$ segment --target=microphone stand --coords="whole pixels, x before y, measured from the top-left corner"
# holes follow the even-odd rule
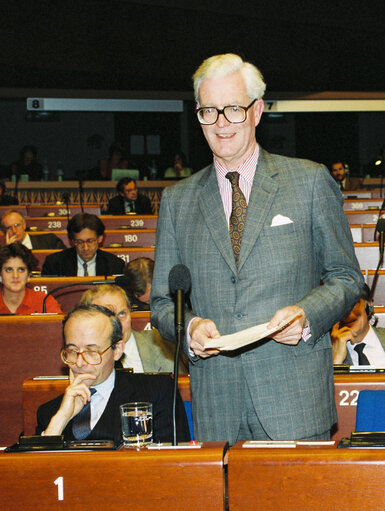
[[[176,342],[176,346],[174,358],[174,376],[173,399],[172,413],[173,425],[173,446],[177,446],[176,418],[176,405],[178,389],[179,358],[181,346],[183,342],[185,332],[184,325],[184,313],[185,295],[183,290],[178,289],[176,292],[175,311],[175,322]]]
[[[69,201],[70,197],[68,192],[64,192],[62,196],[63,201],[64,201],[66,206],[66,210],[67,214],[66,213],[67,219],[67,226],[68,224],[70,219],[69,208]]]
[[[379,261],[375,273],[370,291],[370,297],[373,302],[374,294],[378,278],[378,273],[379,269],[383,262],[384,254],[384,245],[385,241],[384,237],[385,233],[385,218],[379,218],[376,225],[376,229],[379,233],[379,248],[380,252]]]
[[[83,199],[83,195],[84,191],[83,186],[83,180],[79,175],[79,200],[82,214],[83,212],[84,214]]]

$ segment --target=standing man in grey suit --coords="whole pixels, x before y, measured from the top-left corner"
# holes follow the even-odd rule
[[[269,154],[256,143],[255,130],[260,121],[264,106],[262,98],[266,86],[259,70],[236,55],[227,54],[207,58],[193,76],[197,106],[197,116],[214,158],[213,164],[163,192],[157,228],[155,267],[151,297],[152,323],[166,339],[174,339],[174,308],[168,287],[168,273],[175,264],[185,264],[191,272],[191,311],[186,311],[185,352],[189,354],[194,430],[198,440],[227,440],[232,444],[238,440],[327,439],[331,427],[336,420],[333,386],[333,363],[329,331],[334,323],[348,313],[359,298],[363,281],[354,252],[350,231],[341,206],[342,198],[339,190],[326,168],[312,162]],[[240,350],[226,352],[205,348],[209,340],[266,322],[272,327],[294,314],[299,318],[271,337]]]

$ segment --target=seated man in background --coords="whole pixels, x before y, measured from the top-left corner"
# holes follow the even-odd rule
[[[65,249],[66,247],[62,240],[53,233],[40,234],[31,236],[26,232],[26,224],[24,218],[18,211],[10,209],[3,214],[1,221],[1,227],[6,237],[6,243],[7,245],[12,243],[19,242],[31,250],[44,250]]]
[[[331,163],[330,172],[332,176],[340,188],[340,190],[345,190],[346,188],[346,183],[347,179],[345,166],[343,161],[339,160],[336,161]]]
[[[150,200],[147,196],[138,192],[135,180],[129,177],[124,177],[118,181],[116,188],[118,193],[118,195],[109,200],[106,213],[110,215],[123,215],[131,213],[142,214],[153,214],[153,212]]]
[[[4,182],[0,180],[0,205],[2,206],[17,205],[18,201],[17,197],[16,197],[6,194],[6,187]]]
[[[100,439],[112,439],[118,444],[122,441],[119,405],[127,402],[145,401],[153,404],[153,429],[155,442],[172,441],[173,436],[172,417],[172,404],[173,386],[171,377],[167,375],[149,375],[129,373],[123,370],[115,371],[114,364],[121,357],[124,348],[121,325],[115,314],[108,309],[94,305],[76,307],[67,316],[63,323],[63,347],[60,358],[69,366],[70,383],[64,394],[39,407],[37,414],[37,423],[36,434],[59,435],[63,434],[66,440],[83,439],[95,440]],[[180,441],[189,440],[188,426],[183,404],[178,393],[177,408],[177,436]],[[89,428],[84,429],[83,423],[81,432],[76,417],[89,403]]]
[[[385,368],[385,352],[382,343],[376,334],[381,334],[384,329],[375,329],[370,325],[369,321],[373,313],[373,309],[370,299],[370,290],[366,284],[363,290],[362,296],[348,316],[334,326],[331,332],[331,336],[334,364],[365,365],[371,365],[377,368]]]
[[[123,367],[133,369],[135,373],[150,372],[168,372],[172,373],[174,368],[174,362],[175,344],[162,338],[156,329],[137,331],[133,331],[131,327],[130,302],[124,290],[118,286],[111,284],[102,284],[104,285],[93,286],[84,293],[79,304],[86,305],[93,304],[106,307],[115,313],[121,322],[123,334],[122,340],[125,344],[122,356],[119,360]],[[183,374],[188,373],[188,364],[187,359],[183,353],[179,363],[179,373]]]
[[[42,275],[69,276],[106,276],[122,273],[125,265],[124,261],[116,256],[98,248],[102,242],[105,228],[104,224],[96,215],[85,213],[79,213],[72,217],[67,226],[68,237],[73,247],[47,256],[42,267]]]
[[[152,281],[154,269],[154,260],[146,257],[138,257],[140,258],[133,259],[128,263],[124,274],[130,279],[130,286],[127,290],[131,304],[133,310],[150,310],[150,297]]]

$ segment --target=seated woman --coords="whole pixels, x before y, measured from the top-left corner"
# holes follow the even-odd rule
[[[13,243],[0,248],[0,277],[1,281],[0,306],[0,314],[10,314],[29,315],[33,313],[41,313],[43,308],[43,301],[46,294],[40,291],[35,291],[26,287],[30,273],[36,266],[37,261],[30,250],[20,243]],[[60,306],[56,300],[50,295],[46,302],[46,311],[49,313],[62,313]]]

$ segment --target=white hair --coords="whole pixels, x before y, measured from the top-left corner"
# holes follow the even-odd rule
[[[195,100],[199,104],[199,91],[202,81],[207,78],[217,78],[229,75],[237,71],[240,71],[245,81],[247,93],[250,100],[263,98],[266,87],[262,74],[258,68],[252,64],[244,61],[240,56],[229,53],[227,54],[215,55],[203,61],[203,62],[196,71],[193,76]]]

